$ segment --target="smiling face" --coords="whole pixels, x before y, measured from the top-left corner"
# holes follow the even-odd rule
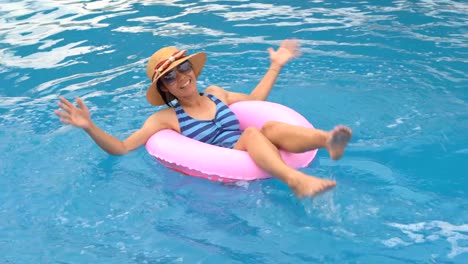
[[[192,95],[193,92],[198,92],[196,86],[196,77],[192,69],[192,65],[189,61],[185,61],[170,71],[165,74],[160,78],[162,86],[160,87],[163,92],[168,92],[178,98]]]

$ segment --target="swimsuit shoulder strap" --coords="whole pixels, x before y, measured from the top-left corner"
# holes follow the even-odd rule
[[[224,105],[225,105],[222,101],[215,96],[211,94],[207,94],[207,97],[214,102],[215,102],[216,106],[218,107]]]
[[[182,117],[188,116],[187,115],[183,109],[179,102],[176,102],[176,103],[173,108],[174,108],[175,111],[178,118],[180,119]]]

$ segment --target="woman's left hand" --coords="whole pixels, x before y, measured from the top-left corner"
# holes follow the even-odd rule
[[[271,63],[277,66],[282,67],[291,59],[297,57],[301,55],[299,43],[297,39],[287,39],[282,42],[282,43],[276,52],[273,48],[268,48],[268,53],[269,51]]]

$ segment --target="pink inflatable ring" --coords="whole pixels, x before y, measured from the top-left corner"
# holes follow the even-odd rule
[[[247,181],[270,178],[269,174],[257,166],[246,151],[242,151],[215,146],[200,142],[186,137],[172,130],[163,130],[156,133],[147,141],[146,146],[147,151],[165,166],[176,171],[192,176],[205,178],[214,181],[224,182]],[[241,129],[253,126],[259,129],[268,121],[278,121],[301,126],[314,128],[302,115],[288,107],[275,103],[263,101],[244,101],[229,105],[230,109],[235,113],[239,120]],[[317,150],[314,150],[303,153],[292,153],[280,151],[283,160],[290,166],[294,168],[302,168],[308,166],[315,157]]]

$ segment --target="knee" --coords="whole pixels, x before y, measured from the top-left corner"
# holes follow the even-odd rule
[[[265,139],[268,139],[264,133],[263,132],[263,131],[255,127],[249,127],[244,130],[244,137],[245,137],[249,140],[253,141],[254,142],[258,142]]]
[[[265,135],[270,135],[277,130],[280,123],[275,121],[268,121],[263,125],[261,129],[261,133]]]
[[[244,130],[243,135],[246,137],[250,138],[254,138],[258,137],[261,133],[256,127],[248,127]]]

